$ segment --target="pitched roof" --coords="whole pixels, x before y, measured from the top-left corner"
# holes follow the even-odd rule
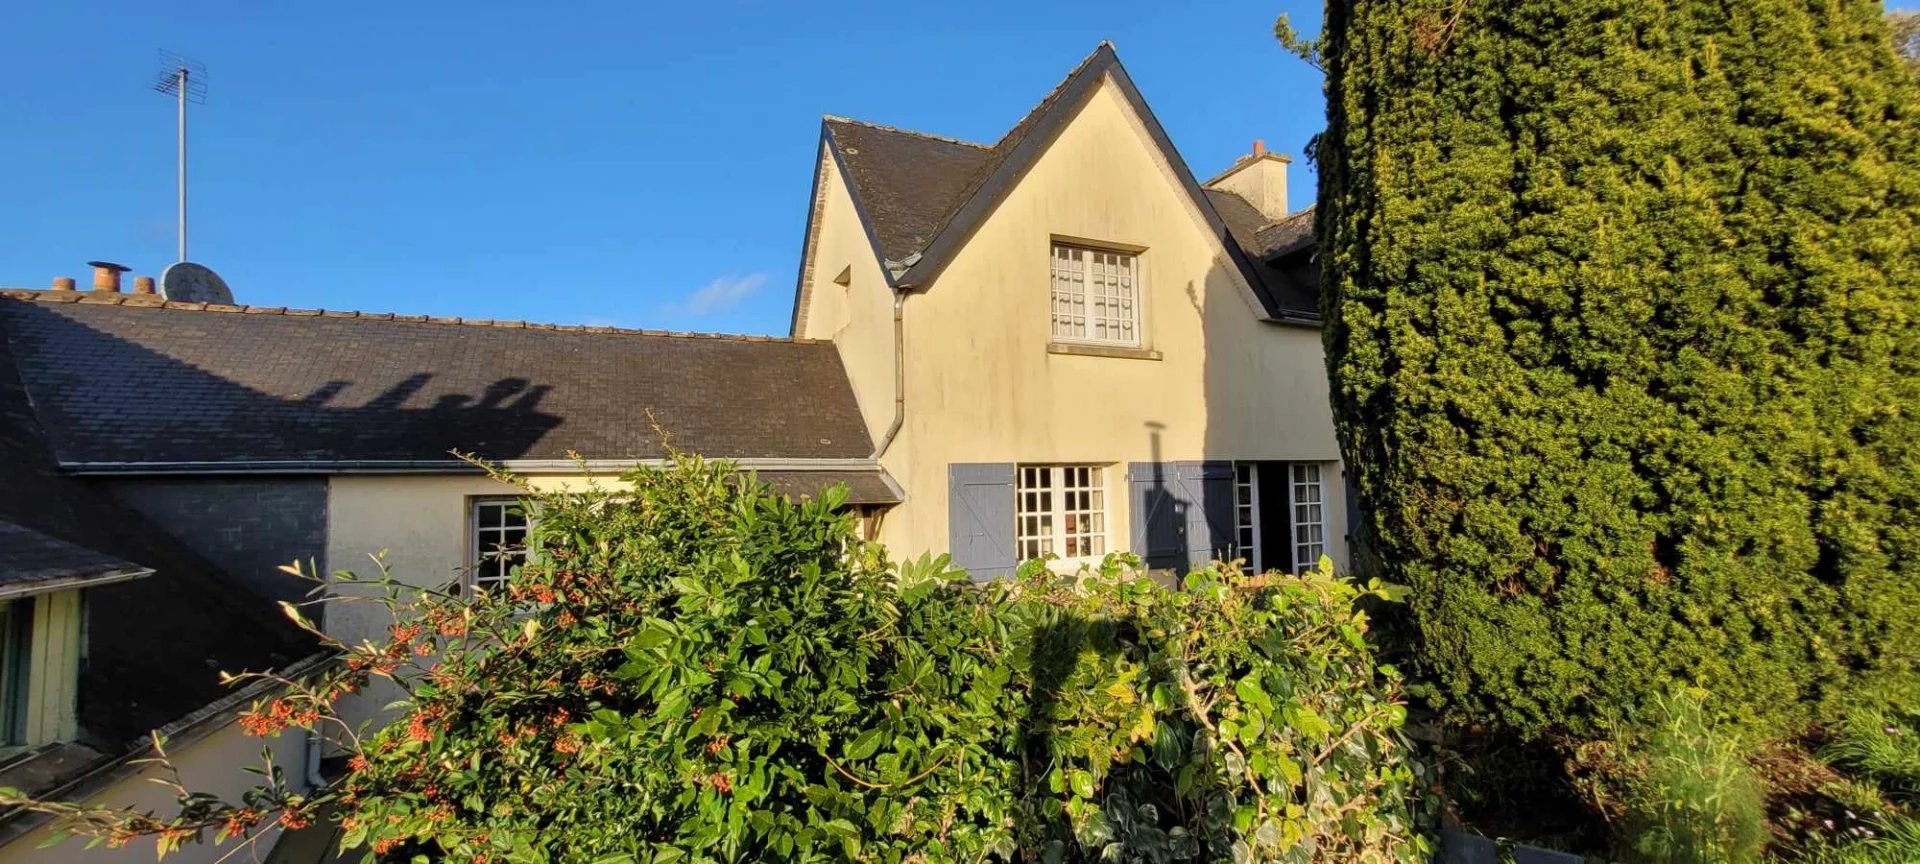
[[[187,464],[203,468],[455,466],[450,449],[492,460],[641,459],[665,455],[656,424],[677,448],[733,459],[865,460],[872,444],[837,352],[830,343],[766,338],[691,335],[166,302],[133,295],[96,295],[89,292],[0,292],[0,336],[10,345],[40,424],[60,465],[80,471]]]
[[[886,261],[902,262],[925,247],[971,187],[974,178],[992,158],[992,148],[982,145],[830,116],[822,124]]]
[[[0,490],[0,520],[74,546],[155,571],[153,576],[87,589],[88,647],[79,687],[79,719],[84,737],[104,753],[117,754],[136,744],[147,731],[171,723],[227,695],[218,672],[283,668],[316,650],[313,642],[232,577],[138,513],[87,482],[61,472],[20,376],[7,340],[0,338]]]
[[[1147,132],[1243,273],[1265,315],[1276,320],[1302,321],[1317,315],[1317,306],[1293,296],[1290,286],[1272,286],[1252,248],[1244,245],[1217,207],[1217,199],[1204,193],[1125,71],[1110,43],[1101,43],[992,147],[838,118],[828,118],[822,134],[847,175],[854,200],[891,275],[901,287],[930,284],[981,222],[1031,167],[1101,82],[1110,77],[1142,120]]]
[[[1312,247],[1312,207],[1271,222],[1250,202],[1238,194],[1222,189],[1207,189],[1206,193],[1225,222],[1235,241],[1250,254],[1254,272],[1280,307],[1304,315],[1318,315],[1318,267],[1311,259],[1297,254]]]
[[[91,586],[152,574],[151,570],[109,555],[68,542],[7,520],[0,519],[0,598],[9,599],[48,591]]]

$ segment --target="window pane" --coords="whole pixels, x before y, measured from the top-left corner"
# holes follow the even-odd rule
[[[1125,253],[1091,250],[1057,244],[1052,247],[1051,270],[1053,301],[1053,332],[1056,337],[1099,342],[1138,344],[1137,280],[1138,256]]]

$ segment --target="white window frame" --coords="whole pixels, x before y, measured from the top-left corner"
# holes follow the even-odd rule
[[[1052,556],[1066,563],[1094,562],[1102,559],[1111,547],[1111,528],[1105,465],[1090,463],[1064,464],[1018,464],[1015,471],[1014,533],[1016,557],[1021,561]]]
[[[1055,238],[1050,244],[1049,259],[1050,330],[1052,341],[1059,343],[1138,348],[1144,344],[1144,271],[1141,265],[1142,251],[1072,242]],[[1112,286],[1112,294],[1100,290],[1098,286]],[[1124,264],[1124,271],[1107,269]],[[1101,333],[1100,329],[1110,329],[1119,333]],[[1114,314],[1101,314],[1108,309]]]
[[[1234,462],[1234,496],[1235,530],[1233,557],[1245,560],[1248,571],[1252,573],[1263,573],[1260,541],[1261,517],[1259,490],[1259,465],[1254,462]]]
[[[495,591],[506,585],[512,566],[525,564],[527,555],[525,541],[532,526],[532,519],[526,512],[527,505],[523,499],[508,497],[477,497],[469,499],[467,524],[468,568],[464,584],[468,590],[481,589]],[[500,541],[507,533],[517,530],[521,533],[522,544],[518,549],[502,551]],[[503,509],[501,526],[482,525],[482,512],[496,508]],[[496,567],[498,575],[482,575],[488,567]],[[512,511],[515,507],[521,511],[518,517],[513,516]],[[507,524],[517,517],[520,525]],[[494,535],[489,543],[488,533]],[[503,566],[502,557],[507,559]]]
[[[1290,462],[1287,468],[1288,474],[1289,520],[1292,542],[1294,573],[1304,573],[1318,568],[1320,559],[1327,551],[1327,536],[1325,470],[1320,462]]]

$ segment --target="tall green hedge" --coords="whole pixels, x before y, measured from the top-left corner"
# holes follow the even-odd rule
[[[1915,85],[1891,47],[1875,0],[1330,0],[1321,44],[1330,95],[1318,216],[1328,348],[1339,432],[1389,576],[1412,585],[1422,662],[1455,715],[1532,735],[1555,728],[1586,729],[1598,714],[1635,707],[1673,678],[1703,685],[1717,710],[1763,722],[1790,721],[1861,674],[1910,674],[1920,653],[1920,115]]]

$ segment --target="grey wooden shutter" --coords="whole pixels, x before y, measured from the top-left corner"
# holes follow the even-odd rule
[[[1180,492],[1188,503],[1186,511],[1186,566],[1203,567],[1217,559],[1228,557],[1235,542],[1234,475],[1232,461],[1177,462],[1173,464],[1180,479]]]
[[[1182,496],[1175,466],[1170,463],[1128,463],[1131,551],[1142,559],[1148,567],[1156,569],[1177,569],[1186,566],[1186,516],[1188,501]]]
[[[979,579],[1011,575],[1017,563],[1014,539],[1014,489],[1015,467],[1012,463],[957,463],[949,465],[949,550],[954,564]]]

